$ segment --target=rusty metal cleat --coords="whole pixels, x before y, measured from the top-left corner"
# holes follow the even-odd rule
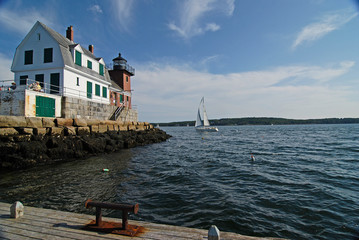
[[[144,228],[140,226],[130,225],[128,223],[128,212],[132,212],[136,215],[139,209],[139,204],[132,205],[126,204],[118,204],[112,203],[96,202],[89,199],[84,203],[86,208],[96,207],[96,220],[93,220],[82,229],[101,232],[117,234],[129,236],[133,237],[138,233],[143,232]],[[120,210],[122,211],[122,223],[102,221],[102,208]]]

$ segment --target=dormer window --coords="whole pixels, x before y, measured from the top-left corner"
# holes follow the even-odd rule
[[[102,76],[104,76],[104,65],[100,63],[99,66],[99,74]]]
[[[80,65],[78,66],[82,66],[82,55],[79,51],[75,51],[75,64]]]

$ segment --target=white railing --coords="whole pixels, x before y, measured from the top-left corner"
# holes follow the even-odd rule
[[[76,97],[81,99],[98,102],[108,104],[110,103],[110,99],[107,97],[98,96],[94,93],[89,93],[79,90],[67,87],[61,88],[60,86],[47,83],[40,82],[32,79],[26,78],[26,84],[20,85],[14,85],[14,80],[0,80],[0,91],[16,91],[30,90],[44,93],[48,94],[52,94],[60,96]]]
[[[15,81],[13,80],[0,80],[0,91],[19,91],[30,90],[44,93],[48,94],[52,94],[62,96],[74,97],[90,101],[93,101],[106,104],[110,104],[110,97],[105,98],[101,96],[99,96],[94,93],[89,93],[75,89],[67,87],[62,88],[57,85],[51,85],[50,83],[46,83],[40,82],[32,79],[26,78],[26,85],[14,85]],[[129,102],[121,102],[121,105],[125,107],[129,107]],[[137,106],[131,105],[132,109]],[[38,87],[37,82],[39,85]]]

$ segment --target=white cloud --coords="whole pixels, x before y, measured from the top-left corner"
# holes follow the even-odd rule
[[[292,49],[294,49],[306,42],[312,42],[319,39],[333,31],[338,29],[348,22],[354,18],[358,16],[358,13],[351,10],[343,10],[345,11],[340,11],[333,13],[325,15],[320,21],[310,24],[306,26],[298,33],[296,38],[292,45]]]
[[[98,5],[94,5],[88,8],[88,10],[92,11],[94,13],[101,13],[102,15],[103,12],[100,6]]]
[[[113,2],[113,8],[114,14],[118,21],[119,25],[122,30],[127,31],[129,30],[129,26],[131,22],[131,19],[133,12],[134,1],[132,0],[116,0],[114,1]]]
[[[30,30],[35,23],[36,21],[40,21],[48,25],[52,25],[49,17],[44,16],[44,14],[39,12],[34,9],[26,9],[26,11],[20,11],[22,10],[15,11],[5,8],[0,8],[0,22],[2,26],[7,28],[11,31],[16,32],[22,35],[26,35]]]
[[[14,79],[14,75],[10,70],[12,62],[12,59],[11,59],[4,55],[5,54],[0,53],[0,80],[12,80]]]
[[[220,29],[220,26],[214,23],[209,23],[208,25],[207,23],[205,30],[208,31],[212,31],[214,32]]]
[[[214,12],[221,12],[228,16],[232,15],[235,7],[234,4],[234,0],[220,1],[222,0],[187,0],[185,1],[181,1],[181,4],[178,10],[179,14],[179,19],[176,24],[174,21],[168,24],[169,29],[174,31],[182,37],[188,39],[194,36],[202,34],[208,31],[218,31],[221,27],[215,23],[207,23],[203,22],[204,17],[209,15],[209,13]]]
[[[211,118],[240,117],[255,116],[273,116],[293,118],[310,118],[331,117],[352,116],[356,113],[357,103],[349,102],[352,89],[339,80],[340,87],[330,87],[329,81],[335,81],[340,78],[354,66],[354,62],[344,62],[336,65],[327,67],[319,66],[283,66],[268,70],[223,74],[214,74],[194,70],[187,65],[178,65],[174,66],[159,63],[144,65],[136,64],[138,70],[133,82],[135,105],[141,106],[139,118],[143,121],[160,122],[190,120],[195,118],[197,106],[202,96],[206,97],[207,111]],[[292,84],[292,79],[304,80],[303,82]]]

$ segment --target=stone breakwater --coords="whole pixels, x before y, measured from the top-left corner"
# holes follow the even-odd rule
[[[115,152],[122,149],[131,148],[164,141],[171,137],[163,131],[154,127],[150,124],[145,122],[122,122],[106,120],[105,121],[88,119],[45,118],[29,117],[7,116],[0,116],[0,170],[11,169],[21,169],[43,164],[49,164],[61,161],[68,161],[87,157],[98,154]]]

